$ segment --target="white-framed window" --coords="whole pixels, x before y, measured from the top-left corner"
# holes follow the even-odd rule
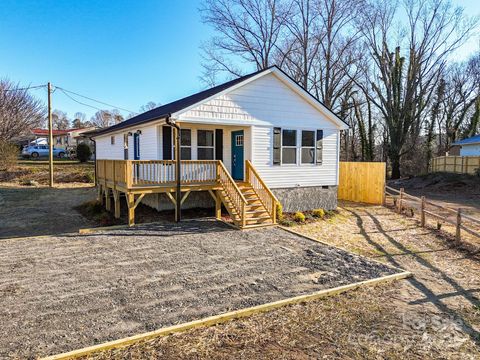
[[[183,129],[182,127],[180,134],[180,142],[181,160],[191,160],[192,158],[192,150],[191,133],[191,129]]]
[[[62,143],[62,137],[60,136],[56,138],[56,143],[57,145],[61,145]]]
[[[309,130],[301,130],[301,164],[315,164],[315,131]]]
[[[115,136],[111,136],[111,145],[115,145]]]
[[[242,134],[240,134],[235,136],[235,145],[238,146],[243,146],[244,144],[244,135]]]
[[[214,130],[197,130],[197,156],[198,160],[214,160],[215,156],[214,157],[215,152],[214,141]]]
[[[281,164],[297,164],[297,130],[283,129],[282,132],[282,141]]]

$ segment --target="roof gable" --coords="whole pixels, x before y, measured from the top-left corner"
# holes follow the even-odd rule
[[[292,79],[275,65],[270,67],[238,78],[214,87],[186,97],[148,111],[108,128],[96,132],[94,136],[100,135],[162,119],[171,116],[175,118],[197,106],[230,92],[268,74],[273,73],[281,80],[288,85],[290,89],[301,96],[337,126],[341,129],[347,129],[348,125],[308,92],[300,86]]]

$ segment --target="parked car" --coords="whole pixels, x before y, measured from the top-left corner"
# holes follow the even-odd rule
[[[49,155],[49,146],[47,145],[31,145],[29,146],[25,146],[22,151],[22,156],[25,157],[37,158],[42,157],[48,157]],[[53,156],[61,158],[65,157],[66,153],[64,149],[59,149],[54,147],[53,150]]]

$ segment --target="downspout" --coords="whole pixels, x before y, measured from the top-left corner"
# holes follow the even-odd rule
[[[175,134],[175,148],[176,170],[176,195],[175,197],[176,201],[175,222],[181,222],[181,160],[180,155],[181,157],[180,144],[180,128],[176,122],[171,118],[171,114],[168,114],[165,120],[167,125],[176,129]]]

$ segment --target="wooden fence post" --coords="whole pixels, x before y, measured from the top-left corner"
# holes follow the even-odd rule
[[[425,196],[421,196],[421,227],[425,227]]]
[[[402,202],[403,198],[404,188],[400,188],[399,200],[398,205],[398,213],[401,214],[402,212]]]
[[[457,212],[456,223],[456,241],[459,242],[461,241],[461,208],[458,208]]]

